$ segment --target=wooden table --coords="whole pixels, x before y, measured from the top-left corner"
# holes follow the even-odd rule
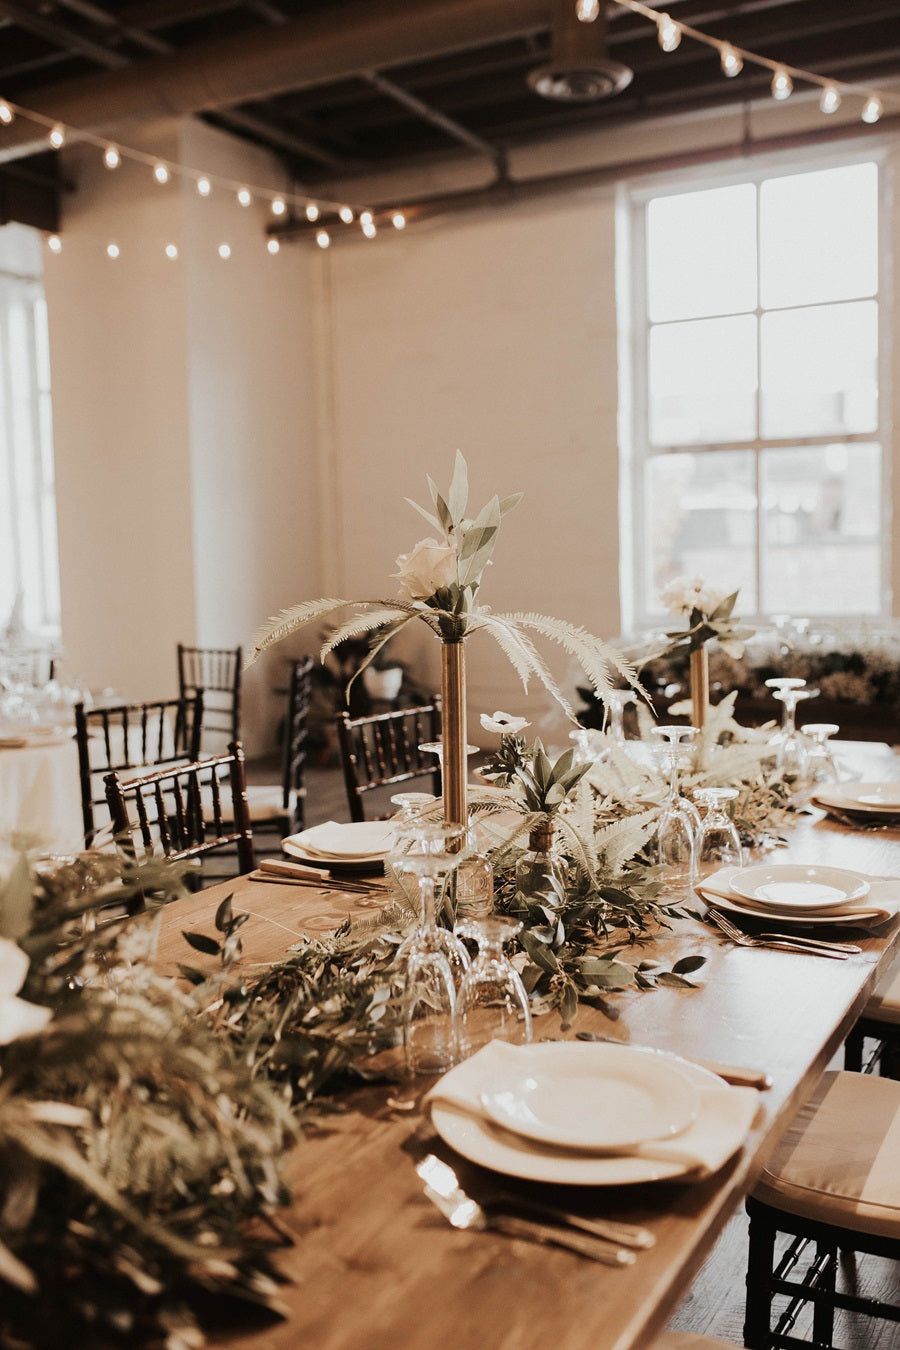
[[[396,1109],[398,1100],[417,1101],[413,1088],[362,1088],[350,1098],[348,1114],[329,1118],[288,1157],[286,1170],[295,1198],[284,1218],[297,1242],[280,1263],[293,1282],[283,1291],[290,1318],[268,1329],[233,1330],[223,1341],[250,1350],[347,1350],[473,1350],[488,1345],[494,1350],[620,1350],[648,1346],[678,1306],[727,1219],[741,1201],[790,1118],[812,1089],[858,1015],[895,944],[900,924],[862,939],[863,954],[842,962],[777,951],[736,948],[697,922],[685,921],[647,946],[647,955],[669,962],[698,950],[707,957],[699,989],[612,995],[622,1017],[613,1024],[590,1010],[580,1011],[576,1026],[693,1057],[769,1070],[774,1086],[760,1095],[758,1118],[744,1147],[719,1173],[699,1183],[673,1182],[618,1188],[565,1188],[568,1206],[650,1226],[658,1242],[629,1268],[611,1269],[564,1252],[496,1235],[457,1232],[425,1200],[413,1163],[432,1148],[452,1159],[464,1180],[479,1174],[441,1146],[420,1113]],[[242,928],[246,963],[282,956],[294,933],[320,931],[359,909],[356,896],[321,898],[316,891],[242,881],[212,888],[163,911],[158,962],[201,964],[180,936],[183,928],[213,933],[212,917],[221,898],[233,890],[236,908],[254,915]],[[900,831],[858,834],[819,818],[805,816],[773,860],[839,865],[879,875],[900,875]],[[555,1018],[536,1023],[536,1036],[555,1034]]]

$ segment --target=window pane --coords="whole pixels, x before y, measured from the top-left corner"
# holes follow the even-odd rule
[[[877,305],[871,301],[777,312],[764,315],[761,322],[762,435],[784,437],[872,431],[877,425]]]
[[[761,472],[763,511],[762,606],[766,611],[814,615],[831,613],[872,614],[880,611],[881,446],[869,442],[788,450],[770,450],[761,454]]]
[[[645,611],[650,614],[662,613],[658,595],[667,582],[679,575],[701,575],[733,590],[740,588],[741,610],[752,613],[757,607],[755,568],[756,544],[756,503],[754,454],[748,450],[716,453],[681,454],[651,457],[646,468],[646,580]]]
[[[757,384],[756,319],[750,315],[663,325],[651,329],[649,343],[649,432],[652,445],[671,445],[728,442],[752,439],[756,430],[756,394]]]
[[[877,167],[873,162],[769,180],[760,185],[760,286],[762,307],[783,307],[872,295],[877,287]]]
[[[748,184],[652,199],[647,208],[648,254],[648,311],[652,321],[692,318],[753,310],[756,305],[756,187]]]

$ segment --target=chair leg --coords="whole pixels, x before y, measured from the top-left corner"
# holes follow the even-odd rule
[[[827,1257],[818,1280],[818,1288],[831,1296],[823,1299],[817,1299],[814,1304],[813,1319],[813,1336],[815,1343],[832,1346],[834,1325],[834,1304],[832,1300],[835,1292],[838,1254],[836,1247],[817,1242],[817,1256],[820,1260]]]
[[[746,1296],[744,1333],[744,1346],[752,1350],[769,1350],[771,1331],[772,1277],[773,1273],[776,1229],[769,1219],[747,1205],[750,1216],[748,1261],[746,1280]]]
[[[844,1069],[853,1072],[862,1072],[864,1040],[863,1033],[857,1024],[851,1031],[846,1038],[844,1046]]]

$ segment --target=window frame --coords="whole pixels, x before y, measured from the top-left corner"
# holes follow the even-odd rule
[[[687,173],[683,170],[620,183],[616,222],[617,306],[619,325],[619,447],[620,587],[623,632],[660,628],[660,613],[645,608],[647,552],[645,468],[651,459],[664,455],[748,451],[754,455],[757,499],[755,566],[758,598],[762,600],[762,547],[761,474],[762,452],[768,449],[817,447],[833,437],[821,434],[804,437],[765,437],[760,434],[759,402],[762,389],[758,386],[756,437],[745,441],[659,447],[649,444],[649,319],[647,287],[647,208],[652,198],[688,194],[750,182],[757,188],[757,242],[759,238],[759,186],[764,180],[871,162],[877,169],[877,286],[873,297],[877,303],[878,391],[876,427],[866,432],[840,434],[841,442],[881,444],[880,576],[878,610],[865,616],[872,622],[889,618],[892,611],[892,518],[891,371],[892,367],[891,218],[892,197],[890,147],[883,141],[864,140],[840,147],[824,146],[766,154],[738,163],[720,160]],[[858,614],[832,612],[814,615],[816,622],[860,618]],[[758,326],[762,314],[782,311],[760,307],[759,286],[753,311]],[[767,614],[741,611],[749,622],[765,622]],[[757,284],[761,263],[757,252]]]

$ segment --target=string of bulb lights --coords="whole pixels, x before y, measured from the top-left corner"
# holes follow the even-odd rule
[[[49,146],[58,151],[71,142],[97,147],[107,170],[116,171],[126,160],[149,168],[156,183],[163,187],[175,179],[192,182],[198,195],[206,199],[215,191],[230,192],[241,207],[248,208],[256,201],[267,202],[272,215],[279,219],[291,215],[303,216],[312,228],[325,215],[329,226],[358,227],[367,239],[374,239],[383,224],[401,231],[407,224],[403,210],[386,208],[377,210],[299,193],[279,192],[201,170],[121,144],[50,118],[4,98],[0,98],[0,131],[19,117],[46,129]],[[615,0],[618,5],[655,24],[660,48],[667,53],[674,52],[685,37],[716,50],[724,77],[736,78],[748,63],[771,71],[770,93],[777,102],[790,98],[797,82],[820,88],[819,108],[826,116],[837,112],[846,96],[861,100],[860,119],[869,126],[880,121],[886,106],[900,107],[900,95],[843,81],[760,55],[721,38],[715,37],[638,0]],[[599,17],[602,0],[575,0],[575,15],[580,22],[591,23]],[[327,249],[332,243],[331,229],[322,224],[312,232],[319,249]],[[105,245],[109,259],[121,257],[121,249],[114,240]],[[166,257],[174,261],[180,255],[176,244],[170,242],[163,247]],[[57,254],[63,249],[59,234],[48,238],[49,249]],[[275,256],[280,250],[280,240],[271,236],[266,243],[267,251]],[[223,261],[231,257],[232,247],[225,241],[216,247]]]

